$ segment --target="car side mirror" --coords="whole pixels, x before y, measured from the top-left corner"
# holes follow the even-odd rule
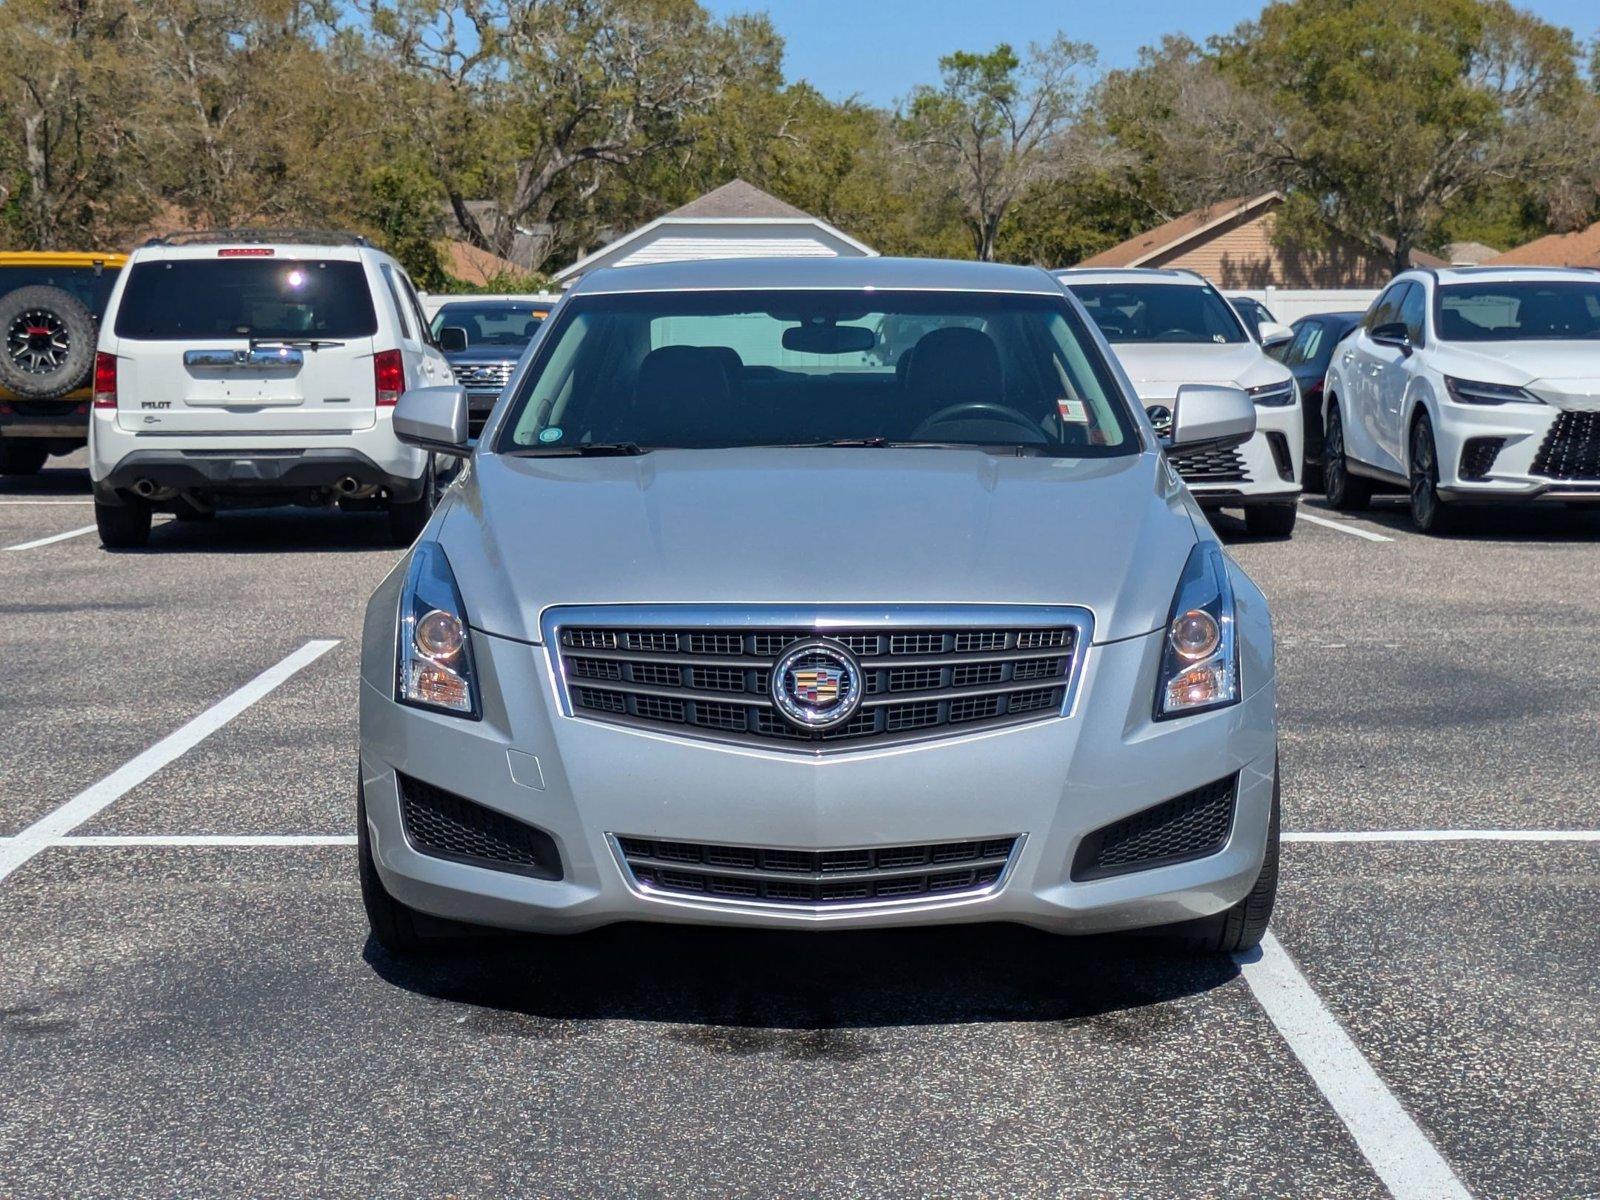
[[[466,350],[469,345],[469,337],[466,329],[456,326],[445,326],[439,331],[437,342],[440,350],[446,353],[458,353]]]
[[[458,384],[410,389],[403,393],[393,413],[393,431],[400,442],[438,453],[460,457],[470,456],[468,405],[465,389]]]
[[[1269,349],[1285,345],[1293,340],[1294,332],[1290,327],[1276,322],[1262,321],[1259,326],[1259,337],[1263,347]]]
[[[1256,432],[1256,410],[1250,396],[1240,388],[1204,385],[1184,385],[1179,388],[1173,404],[1172,432],[1169,444],[1173,449],[1227,449],[1246,443]]]
[[[1406,354],[1410,353],[1413,347],[1407,325],[1402,322],[1392,322],[1377,325],[1368,334],[1375,343],[1397,349]]]

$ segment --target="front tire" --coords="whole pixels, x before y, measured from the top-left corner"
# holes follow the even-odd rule
[[[1247,507],[1244,512],[1247,530],[1253,536],[1284,538],[1291,537],[1297,521],[1298,504],[1273,504]]]
[[[151,528],[152,508],[147,502],[133,497],[120,504],[109,504],[96,499],[95,504],[96,523],[102,545],[106,548],[116,550],[141,548],[147,545]]]
[[[1416,530],[1426,534],[1441,534],[1455,528],[1457,514],[1438,494],[1439,473],[1436,447],[1428,416],[1424,412],[1416,419],[1412,430],[1409,469],[1409,493],[1411,517]]]
[[[416,956],[424,951],[426,945],[417,930],[414,910],[393,898],[384,887],[376,869],[369,836],[363,788],[358,778],[357,822],[359,877],[363,903],[372,935],[390,955],[402,959]]]
[[[1329,410],[1324,443],[1323,465],[1324,493],[1330,506],[1339,511],[1354,511],[1366,508],[1370,503],[1373,494],[1371,481],[1350,474],[1345,450],[1340,409],[1336,405]]]
[[[1262,868],[1250,892],[1241,900],[1229,908],[1211,916],[1172,927],[1167,933],[1181,948],[1198,953],[1233,954],[1256,947],[1265,935],[1275,903],[1279,873],[1280,825],[1280,794],[1278,772],[1275,772],[1266,846]]]
[[[438,490],[434,468],[431,459],[425,468],[419,497],[411,501],[391,501],[388,508],[388,515],[391,539],[397,546],[408,547],[416,540],[429,520],[437,504]]]
[[[50,454],[48,445],[30,440],[18,441],[0,441],[0,475],[28,476],[36,474],[41,470]]]

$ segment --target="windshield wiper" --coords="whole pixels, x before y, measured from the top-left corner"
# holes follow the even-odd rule
[[[508,452],[511,456],[522,457],[595,456],[637,456],[647,452],[645,448],[634,442],[626,441],[579,443],[565,446],[531,447],[521,448]]]
[[[781,448],[941,448],[964,449],[989,449],[993,445],[1004,445],[1010,447],[1011,443],[986,443],[909,439],[893,439],[881,436],[862,438],[845,438],[807,442],[774,444]]]
[[[253,337],[249,339],[250,349],[267,348],[288,348],[317,350],[323,348],[342,348],[346,343],[342,341],[312,338],[257,338]]]

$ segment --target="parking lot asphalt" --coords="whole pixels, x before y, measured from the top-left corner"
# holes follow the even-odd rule
[[[44,541],[92,523],[82,471],[74,465],[0,487],[0,715],[8,730],[0,774],[1,863],[18,835],[74,804],[83,817],[0,880],[0,1196],[1053,1196],[1578,1197],[1600,1195],[1600,848],[1595,766],[1600,756],[1592,631],[1600,627],[1600,516],[1559,513],[1487,514],[1447,540],[1416,536],[1393,504],[1346,516],[1315,505],[1291,541],[1252,540],[1226,515],[1217,522],[1231,551],[1271,598],[1279,642],[1286,862],[1268,955],[1238,963],[1179,957],[1141,940],[1062,940],[1011,927],[798,937],[627,926],[569,939],[496,939],[419,967],[396,964],[366,938],[351,850],[356,638],[366,595],[396,560],[381,519],[279,510],[157,528],[149,552],[108,554],[91,534]],[[214,705],[253,685],[252,700],[219,724]],[[251,682],[298,653],[270,691]]]

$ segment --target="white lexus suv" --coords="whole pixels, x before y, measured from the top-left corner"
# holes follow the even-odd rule
[[[1074,269],[1055,272],[1056,276],[1087,309],[1124,368],[1159,434],[1168,433],[1179,388],[1188,385],[1237,386],[1250,394],[1256,405],[1257,433],[1243,446],[1226,450],[1168,451],[1172,464],[1205,509],[1242,508],[1251,534],[1289,537],[1296,522],[1304,452],[1303,419],[1295,379],[1285,366],[1268,356],[1225,298],[1202,276],[1182,269]]]
[[[1600,502],[1600,271],[1557,268],[1460,268],[1404,271],[1376,300],[1359,326],[1335,350],[1325,382],[1326,486],[1330,504],[1345,511],[1365,506],[1376,489],[1405,489],[1414,523],[1423,532],[1441,532],[1454,520],[1461,504],[1530,501],[1566,503]]]
[[[354,234],[227,231],[159,238],[134,251],[109,300],[95,359],[89,450],[98,529],[107,548],[132,548],[147,542],[153,510],[173,511],[179,519],[204,519],[222,508],[301,504],[387,510],[394,539],[408,545],[429,519],[437,491],[431,455],[395,438],[392,409],[405,389],[452,382],[449,364],[434,342],[410,281],[399,263]]]

